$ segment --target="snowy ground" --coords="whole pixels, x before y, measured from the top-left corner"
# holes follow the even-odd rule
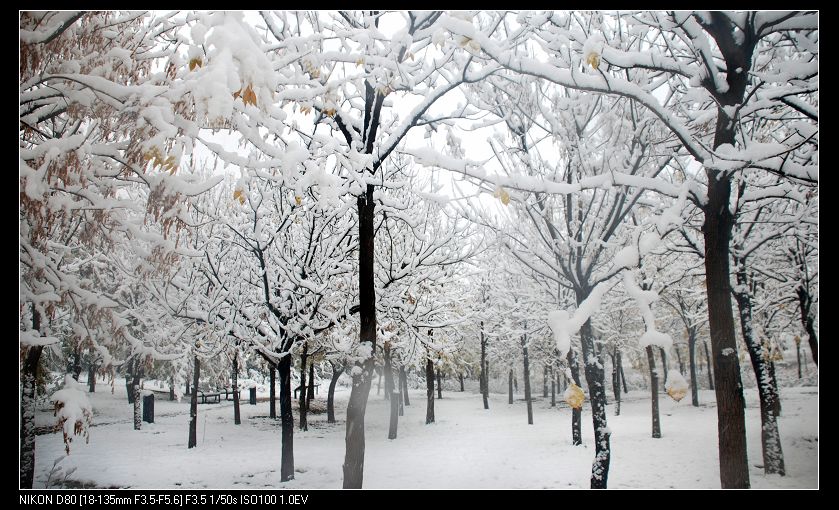
[[[345,427],[343,416],[349,390],[338,388],[337,424],[326,424],[326,413],[310,415],[308,432],[294,431],[296,480],[284,483],[279,482],[280,439],[279,422],[268,418],[268,401],[253,406],[242,400],[242,425],[233,425],[232,402],[199,406],[198,447],[188,451],[188,403],[168,402],[164,394],[156,394],[156,422],[133,431],[131,406],[126,403],[124,385],[116,384],[114,393],[101,384],[91,396],[95,415],[89,443],[73,441],[70,455],[58,464],[65,470],[76,467],[64,487],[259,489],[332,489],[341,487]],[[425,425],[425,391],[411,390],[411,405],[400,420],[397,440],[387,440],[388,407],[372,389],[366,419],[365,488],[478,489],[588,488],[594,449],[588,403],[583,413],[583,446],[571,446],[569,408],[550,408],[548,398],[534,401],[534,425],[527,425],[525,404],[518,394],[514,405],[507,405],[507,395],[493,394],[488,411],[483,410],[479,394],[444,391],[444,398],[435,402],[437,424]],[[650,439],[649,394],[635,390],[628,395],[617,418],[610,402],[608,422],[613,433],[609,488],[719,488],[716,425],[713,391],[701,391],[699,409],[691,406],[689,396],[677,404],[662,394],[662,439]],[[756,390],[746,389],[748,448],[752,488],[818,488],[818,389],[814,387],[782,388],[783,417],[779,420],[788,476],[764,475],[761,466],[759,412]],[[60,432],[37,436],[35,488],[43,488],[56,459],[65,455]],[[43,409],[36,418],[42,426],[55,419]]]

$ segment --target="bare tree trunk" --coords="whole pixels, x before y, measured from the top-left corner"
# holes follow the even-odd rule
[[[398,398],[396,395],[394,386],[390,343],[385,341],[384,348],[384,366],[385,388],[386,397],[389,397],[390,407],[390,417],[388,439],[394,439],[397,437],[398,421]]]
[[[435,421],[434,406],[434,382],[435,374],[433,362],[429,354],[426,363],[426,374],[427,396],[427,405],[426,424],[432,423]]]
[[[798,378],[801,379],[802,377],[802,366],[801,359],[800,340],[798,339],[797,338],[795,342],[796,346],[797,358]]]
[[[381,391],[382,373],[381,371],[378,372],[377,389],[377,395],[380,395]]]
[[[234,424],[238,425],[241,424],[240,405],[238,389],[238,373],[239,369],[238,362],[238,348],[234,354],[231,377],[232,381],[234,415]],[[272,387],[272,393],[273,391],[273,385]]]
[[[692,404],[695,408],[699,406],[698,393],[698,386],[696,366],[696,331],[689,327],[688,332],[689,367],[690,371]]]
[[[628,389],[622,363],[619,362],[619,367],[621,383],[622,383],[623,389],[624,394],[628,394]]]
[[[597,361],[593,334],[590,320],[587,320],[580,329],[580,336],[584,358],[584,371],[591,396],[592,417],[595,441],[595,458],[593,463],[590,487],[594,489],[607,489],[610,460],[610,434],[607,422],[605,400],[606,396],[603,364]],[[583,301],[578,293],[578,304]]]
[[[291,372],[292,366],[291,342],[284,338],[283,356],[279,361],[277,368],[280,381],[280,407],[281,429],[281,482],[294,479],[293,429],[294,430],[292,403]]]
[[[650,377],[651,407],[652,425],[652,438],[661,438],[660,420],[658,390],[658,377],[653,349],[649,344],[645,349],[649,365]]]
[[[94,348],[90,346],[89,351],[88,383],[89,392],[94,394],[96,386],[96,370],[97,364],[96,354]]]
[[[798,297],[801,314],[801,321],[807,333],[808,341],[814,362],[818,367],[818,339],[814,324],[815,319],[814,314],[810,312],[812,305],[812,298],[803,285],[799,285],[796,291]]]
[[[480,334],[481,340],[481,389],[484,409],[489,409],[488,397],[489,389],[489,385],[486,354],[486,340],[483,329],[483,321],[480,322],[481,328]]]
[[[33,488],[35,461],[35,453],[36,439],[34,418],[36,401],[36,385],[37,369],[44,346],[29,346],[25,351],[21,368],[21,374],[20,427],[20,489],[29,489]],[[33,330],[40,331],[40,314],[33,308]]]
[[[442,399],[442,380],[440,371],[439,366],[436,370],[437,389],[438,395],[438,399]]]
[[[684,366],[683,359],[682,359],[679,347],[680,344],[674,344],[673,347],[677,357],[678,367],[679,365],[679,371],[681,375],[684,375],[685,371]]]
[[[142,421],[142,407],[141,409],[142,400],[140,394],[140,380],[141,374],[139,368],[134,374],[132,388],[134,397],[133,406],[133,412],[134,430],[140,430]]]
[[[344,370],[344,366],[331,363],[333,370],[328,391],[327,406],[327,417],[328,423],[335,423],[334,394],[337,383]]]
[[[556,381],[554,377],[554,369],[552,365],[550,370],[551,392],[551,407],[556,407]]]
[[[269,401],[269,419],[277,419],[276,408],[276,364],[269,362]],[[237,392],[235,398],[238,399],[238,388],[233,390]]]
[[[766,474],[776,474],[785,475],[785,467],[777,419],[779,397],[777,385],[774,374],[770,369],[769,352],[755,337],[752,327],[752,312],[751,297],[748,292],[735,291],[734,295],[737,302],[740,314],[741,332],[749,353],[756,377],[760,401],[761,417],[761,437],[764,468]],[[745,261],[735,259],[735,264],[738,268],[736,275],[738,288],[748,287],[748,280],[743,265]]]
[[[709,386],[710,390],[715,390],[713,374],[712,367],[712,358],[711,358],[708,346],[707,341],[703,341],[706,363],[707,372],[709,380]]]
[[[509,379],[508,383],[509,387],[509,393],[508,404],[513,404],[514,402],[513,381],[513,373],[512,369],[510,369],[509,374]]]
[[[581,409],[572,408],[572,441],[573,445],[582,445],[581,430]],[[581,387],[581,383],[579,373],[579,367],[576,356],[573,349],[569,349],[567,356],[569,367],[571,371],[573,381],[577,386]]]
[[[174,402],[175,398],[174,377],[174,375],[170,377],[169,399],[169,400]]]
[[[667,360],[666,352],[663,348],[659,347],[659,351],[662,359],[662,366],[664,375],[663,378],[663,387],[667,382],[667,374],[669,370]]]
[[[406,371],[404,365],[399,368],[401,382],[402,386],[402,391],[404,403],[405,406],[410,406],[410,402],[408,390],[407,377]]]
[[[307,410],[309,409],[311,400],[313,400],[315,396],[315,382],[314,377],[315,373],[314,368],[314,362],[309,362],[309,384],[307,390],[306,404]]]
[[[464,384],[464,379],[463,374],[462,372],[458,374],[460,386],[460,392],[464,392],[465,391]]]
[[[521,343],[523,351],[523,365],[524,371],[523,375],[524,379],[524,389],[527,408],[528,424],[533,424],[533,417],[531,393],[529,359],[527,345],[526,335],[521,336]]]
[[[612,386],[615,402],[615,415],[620,416],[621,393],[620,395],[620,371],[619,369],[621,353],[617,346],[613,355],[611,356],[612,360]]]
[[[194,356],[193,385],[194,392],[192,392],[190,404],[190,416],[189,431],[188,448],[192,448],[197,446],[197,390],[199,382],[200,372],[200,361],[197,355]]]
[[[303,350],[301,354],[300,377],[299,411],[299,430],[308,431],[307,416],[307,411],[306,392],[307,386],[306,373],[308,357],[308,342],[303,343]]]

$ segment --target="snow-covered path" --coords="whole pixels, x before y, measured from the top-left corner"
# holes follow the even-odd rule
[[[233,425],[232,402],[199,406],[198,448],[187,450],[188,404],[157,400],[155,424],[144,423],[141,431],[132,430],[131,410],[117,384],[115,395],[103,390],[91,396],[99,425],[91,429],[90,444],[73,442],[70,455],[59,464],[64,469],[77,468],[68,478],[73,486],[155,488],[265,489],[269,488],[332,489],[341,487],[344,440],[343,408],[349,391],[341,388],[337,394],[339,423],[327,425],[325,414],[310,415],[310,431],[294,433],[296,480],[279,483],[280,438],[278,421],[268,419],[268,402],[242,406],[242,426]],[[489,411],[483,410],[479,394],[444,392],[444,398],[435,402],[437,424],[425,425],[425,398],[423,390],[412,390],[411,403],[400,422],[397,440],[387,440],[388,405],[372,390],[366,420],[365,488],[478,489],[588,488],[593,452],[591,422],[587,404],[583,414],[583,447],[570,445],[570,410],[566,407],[550,408],[548,398],[534,401],[535,425],[527,425],[525,403],[519,399],[510,407],[506,395],[492,395]],[[693,408],[688,397],[679,404],[662,395],[662,439],[650,439],[649,401],[646,392],[634,391],[623,404],[619,418],[609,404],[609,426],[613,433],[609,488],[719,488],[717,459],[716,410],[711,404]],[[782,388],[783,412],[780,423],[788,476],[766,476],[761,468],[759,412],[755,390],[746,390],[748,435],[752,488],[818,488],[818,389],[812,387]],[[36,487],[43,487],[55,459],[64,454],[60,433],[38,436],[36,454]],[[713,399],[713,392],[703,391],[699,400],[705,404]]]

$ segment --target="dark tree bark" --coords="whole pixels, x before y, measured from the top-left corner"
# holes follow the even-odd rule
[[[344,370],[344,366],[331,363],[332,369],[333,370],[328,391],[327,406],[327,417],[328,423],[335,423],[334,394],[337,383]]]
[[[738,305],[742,335],[751,359],[757,382],[760,403],[761,417],[761,438],[764,469],[766,474],[776,474],[785,475],[785,466],[779,430],[777,420],[779,408],[779,397],[777,385],[769,356],[768,349],[755,337],[752,327],[752,307],[751,296],[749,291],[735,290],[734,295]],[[748,279],[744,268],[745,260],[735,260],[735,265],[738,269],[736,275],[738,289],[748,288]]]
[[[376,321],[374,267],[375,253],[374,245],[375,233],[374,226],[375,206],[373,185],[368,185],[365,194],[358,197],[357,202],[359,218],[359,292],[360,342],[370,344],[370,357],[359,367],[360,373],[353,372],[353,384],[347,410],[346,449],[343,471],[344,476],[343,488],[361,488],[363,483],[364,453],[365,449],[364,420],[367,402],[374,372],[374,361],[373,356],[376,351]],[[379,122],[372,117],[377,117],[381,107],[382,94],[374,94],[373,86],[366,82],[365,87],[367,110],[372,116],[365,115],[365,128],[370,127],[365,152],[372,153],[372,143]],[[372,106],[376,95],[376,106]]]
[[[523,366],[524,370],[523,372],[525,397],[527,408],[528,424],[533,424],[532,400],[531,396],[530,375],[529,359],[527,345],[526,335],[521,336],[521,342],[523,353]]]
[[[189,430],[188,449],[197,446],[197,390],[199,382],[200,372],[200,360],[196,354],[194,357],[193,384],[193,388],[196,390],[192,392],[190,404],[190,417]]]
[[[314,362],[309,362],[309,384],[307,390],[306,404],[307,410],[309,409],[311,400],[313,400],[315,396],[314,367]]]
[[[238,348],[234,354],[232,366],[232,371],[231,375],[232,383],[234,415],[234,424],[238,425],[241,424],[240,405],[238,387],[238,373],[239,369],[238,360]]]
[[[661,438],[660,419],[658,389],[658,376],[656,367],[655,358],[652,348],[649,344],[645,349],[649,366],[650,378],[651,405],[652,427],[652,438]]]
[[[714,381],[712,367],[712,359],[709,350],[707,342],[703,341],[706,363],[707,372],[709,380],[709,389],[713,391],[715,389],[714,385]]]
[[[458,374],[460,386],[460,392],[464,392],[465,391],[464,384],[464,380],[463,373],[460,373]]]
[[[582,445],[581,428],[581,409],[576,409],[572,408],[572,441],[573,445]],[[577,386],[581,387],[581,384],[579,372],[579,367],[576,356],[573,349],[569,349],[567,356],[569,367],[571,371],[573,381]]]
[[[36,385],[37,369],[44,346],[29,346],[26,350],[21,369],[21,384],[22,388],[20,404],[20,485],[20,489],[32,489],[34,480],[35,454],[36,439],[34,418],[36,401]],[[40,315],[33,307],[33,330],[40,331]]]
[[[620,416],[620,406],[621,402],[620,397],[620,372],[619,367],[620,363],[621,353],[619,349],[615,348],[615,352],[611,355],[612,361],[612,386],[615,403],[615,415]]]
[[[273,362],[269,362],[269,401],[269,419],[276,419],[277,416],[276,411],[276,366]],[[238,389],[234,389],[236,392],[235,398],[238,399]]]
[[[489,385],[486,354],[486,338],[484,334],[483,327],[484,324],[482,320],[480,323],[481,328],[480,332],[481,346],[481,390],[484,409],[489,409],[488,397],[489,389]]]
[[[185,382],[185,391],[184,395],[189,395],[191,394],[190,389],[190,383],[188,378]],[[186,376],[188,377],[191,375],[189,374]]]
[[[799,306],[801,317],[801,321],[807,333],[809,344],[814,362],[818,366],[818,338],[814,327],[815,319],[815,314],[811,312],[812,304],[812,298],[803,285],[799,285],[796,291],[799,301]]]
[[[619,367],[621,383],[622,383],[623,389],[624,394],[628,394],[628,389],[624,372],[623,367],[621,362],[619,362]]]
[[[388,439],[394,439],[397,437],[398,423],[398,407],[399,405],[398,398],[395,393],[391,355],[390,342],[384,343],[384,366],[385,388],[385,392],[390,404],[390,417]]]
[[[175,398],[174,377],[175,376],[171,376],[170,381],[169,396],[169,400],[174,402]]]
[[[798,379],[802,379],[802,365],[801,358],[800,339],[796,337],[795,343],[796,347],[797,359]]]
[[[73,378],[78,382],[82,368],[81,360],[82,356],[81,347],[80,343],[75,346],[73,353],[72,374]]]
[[[550,370],[551,392],[551,407],[556,407],[556,381],[554,377],[554,369],[552,366]]]
[[[438,399],[442,399],[442,380],[441,373],[439,367],[436,370],[436,376]]]
[[[141,409],[142,400],[140,396],[140,384],[141,372],[138,368],[134,374],[132,386],[133,396],[133,412],[134,430],[140,430],[142,421],[142,407]]]
[[[605,385],[603,364],[598,362],[595,347],[593,334],[590,320],[587,320],[580,329],[580,336],[584,359],[584,371],[590,394],[595,442],[595,458],[593,463],[590,488],[595,489],[603,489],[607,488],[610,460],[610,434],[607,422],[605,400]],[[578,293],[578,304],[583,302]]]
[[[286,338],[282,349],[283,355],[277,366],[280,383],[280,406],[281,428],[281,482],[294,479],[294,467],[293,434],[294,428],[292,404],[291,371],[292,356],[290,351],[292,342]]]
[[[96,384],[96,370],[98,362],[97,363],[96,354],[94,348],[90,346],[89,351],[88,381],[88,390],[91,394],[95,392]]]
[[[426,424],[432,423],[435,421],[434,406],[434,382],[435,374],[433,362],[430,356],[426,360],[426,374],[427,396],[427,405]]]
[[[674,344],[674,347],[673,347],[677,357],[677,362],[679,367],[679,371],[682,376],[685,372],[684,367],[683,359],[682,359],[679,347],[677,347],[681,344]]]
[[[125,377],[125,383],[128,402],[129,404],[133,404],[134,402],[133,379],[134,381],[133,373],[136,369],[132,360],[127,366]]]
[[[308,357],[308,342],[305,342],[303,346],[303,350],[301,354],[300,377],[299,410],[299,430],[308,431],[307,414],[307,410],[306,392],[307,386],[306,373]]]
[[[509,388],[509,393],[508,404],[513,404],[514,400],[513,378],[513,373],[512,369],[510,369],[509,374],[509,378],[508,382]]]
[[[405,406],[410,406],[410,400],[408,390],[407,378],[407,374],[404,366],[400,366],[399,373],[401,381],[403,398]]]
[[[377,390],[377,395],[380,395],[381,393],[382,371],[378,371]]]
[[[667,382],[667,376],[669,369],[667,361],[666,351],[663,348],[659,347],[659,350],[662,361],[663,375],[664,373],[662,388]]]
[[[698,392],[698,386],[696,366],[696,331],[693,327],[687,329],[688,337],[689,363],[691,386],[692,405],[695,407],[699,407]]]

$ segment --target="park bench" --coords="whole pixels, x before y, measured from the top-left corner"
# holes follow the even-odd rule
[[[223,388],[225,400],[229,401],[234,400],[234,390],[231,388]],[[237,391],[239,394],[239,398],[241,401],[241,389],[240,387]]]
[[[198,389],[197,394],[198,403],[201,404],[216,403],[220,403],[221,394],[217,392],[212,392],[208,393]]]
[[[301,390],[302,385],[294,389],[294,398],[297,399],[298,391]],[[314,384],[315,394],[319,394],[318,393],[319,384]]]

